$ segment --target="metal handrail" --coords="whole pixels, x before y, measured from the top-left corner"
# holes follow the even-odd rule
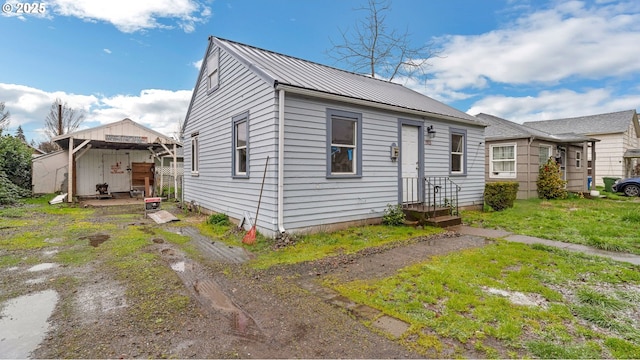
[[[425,177],[424,180],[427,193],[428,205],[427,203],[428,208],[432,209],[432,214],[435,218],[437,208],[449,208],[449,215],[459,215],[459,209],[458,205],[459,195],[458,195],[461,190],[460,186],[452,181],[449,177]]]
[[[426,212],[431,212],[431,217],[435,217],[438,208],[449,208],[449,215],[459,215],[459,206],[458,208],[459,193],[462,188],[448,177],[425,177],[421,178],[415,177],[402,178],[403,191],[401,204],[403,208],[411,208],[415,209],[420,208]],[[422,181],[423,186],[421,186],[420,181]]]

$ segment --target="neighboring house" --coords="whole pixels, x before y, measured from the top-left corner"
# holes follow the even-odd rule
[[[596,154],[595,167],[597,174],[595,181],[596,185],[603,185],[603,177],[618,177],[632,176],[638,167],[638,158],[625,157],[629,150],[640,148],[640,126],[636,110],[628,110],[618,112],[571,118],[563,119],[539,121],[525,122],[524,125],[554,134],[565,133],[574,133],[595,138],[600,140]],[[587,159],[592,165],[592,157]]]
[[[51,193],[55,192],[68,193],[68,201],[72,201],[73,197],[95,197],[97,193],[97,184],[108,183],[108,194],[136,190],[146,191],[147,186],[154,186],[154,170],[156,159],[161,151],[174,155],[180,145],[172,139],[128,119],[55,137],[51,140],[61,147],[61,151],[43,155],[32,160],[33,180],[33,193]],[[73,179],[70,183],[67,178]]]
[[[481,113],[475,116],[489,126],[485,130],[485,176],[487,182],[504,181],[516,181],[520,184],[517,199],[526,199],[538,196],[536,183],[540,166],[547,162],[549,158],[554,158],[560,166],[563,179],[567,181],[566,189],[570,191],[583,192],[588,190],[588,169],[586,160],[589,151],[595,151],[595,145],[596,139],[574,134],[567,134],[555,135],[491,115]]]
[[[205,211],[224,213],[237,220],[255,216],[266,164],[266,176],[257,226],[259,231],[269,236],[285,232],[314,231],[379,221],[388,204],[423,203],[432,189],[424,177],[433,177],[429,184],[443,183],[461,188],[456,194],[459,206],[480,206],[483,202],[484,176],[484,125],[471,116],[400,85],[352,73],[216,37],[210,38],[183,127],[185,159],[184,200],[196,204]]]

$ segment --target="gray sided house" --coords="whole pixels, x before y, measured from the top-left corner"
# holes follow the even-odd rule
[[[487,182],[504,181],[516,181],[520,184],[517,199],[526,199],[538,196],[536,183],[540,166],[550,158],[554,158],[560,166],[563,179],[567,181],[566,190],[576,192],[584,192],[588,190],[588,179],[590,175],[586,160],[590,151],[595,151],[595,145],[596,139],[574,134],[563,134],[555,135],[491,115],[481,113],[475,116],[488,125],[485,131],[485,176]]]
[[[595,156],[595,166],[590,166],[597,169],[597,177],[594,177],[596,185],[603,185],[603,177],[628,177],[634,175],[640,175],[640,162],[633,150],[640,149],[640,126],[636,110],[632,110],[578,117],[552,120],[525,122],[524,125],[554,134],[571,132],[600,140]],[[593,165],[592,156],[587,159]]]
[[[128,119],[124,119],[113,123],[58,136],[52,139],[62,150],[32,159],[33,181],[33,193],[50,193],[59,192],[68,194],[68,201],[72,201],[74,197],[94,197],[100,194],[96,185],[107,183],[107,195],[120,192],[125,193],[135,190],[144,191],[148,185],[150,190],[154,186],[156,165],[161,165],[162,157],[170,156],[176,163],[174,170],[177,170],[177,151],[180,145],[177,141]]]
[[[437,181],[460,190],[450,194],[457,197],[459,206],[477,206],[483,204],[484,170],[484,125],[471,116],[402,86],[216,37],[210,38],[183,127],[185,161],[184,200],[196,204],[205,211],[225,213],[233,219],[254,218],[266,164],[266,174],[257,227],[261,233],[271,237],[284,232],[306,232],[379,221],[388,204],[423,203]]]

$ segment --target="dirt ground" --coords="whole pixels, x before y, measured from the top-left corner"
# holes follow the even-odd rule
[[[314,262],[280,267],[264,271],[253,270],[242,264],[220,263],[210,259],[197,261],[189,257],[176,246],[150,235],[147,252],[159,255],[165,265],[174,271],[176,276],[170,280],[190,299],[186,309],[178,318],[165,325],[159,324],[151,331],[137,323],[128,313],[142,301],[127,294],[127,283],[104,271],[99,259],[81,267],[52,265],[37,271],[30,271],[28,266],[18,266],[2,271],[2,293],[33,293],[50,289],[54,283],[60,299],[49,321],[51,326],[40,346],[30,356],[34,358],[354,358],[416,358],[423,357],[395,341],[392,334],[364,325],[361,317],[347,306],[337,302],[323,290],[321,283],[327,276],[342,281],[377,278],[391,275],[398,269],[426,259],[430,256],[485,245],[483,238],[448,233],[437,237],[417,239],[413,244],[376,250],[367,250],[355,255],[335,257]],[[36,257],[44,264],[57,253],[54,246],[21,254],[25,258]],[[169,225],[158,225],[148,220],[143,220],[149,227]],[[459,355],[472,357],[477,356],[471,349],[469,353]],[[61,278],[69,279],[65,285],[56,281]],[[96,211],[96,222],[102,216],[101,211]]]

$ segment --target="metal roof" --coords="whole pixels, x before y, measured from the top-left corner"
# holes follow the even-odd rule
[[[514,139],[536,137],[534,138],[557,142],[571,142],[594,141],[594,139],[572,133],[553,134],[520,124],[515,123],[511,121],[488,114],[481,113],[474,116],[489,126],[485,130],[485,137],[487,141],[496,140]]]
[[[634,109],[624,111],[586,116],[570,118],[550,120],[525,122],[524,125],[552,133],[574,133],[586,135],[605,134],[621,133],[626,132],[632,120],[637,131],[640,131],[636,111]]]
[[[275,86],[280,84],[344,97],[347,102],[350,98],[397,107],[400,112],[403,108],[417,111],[461,120],[482,125],[476,118],[452,107],[398,84],[338,69],[301,59],[216,37],[210,37],[211,41],[229,53]]]
[[[85,129],[57,136],[51,139],[64,149],[69,148],[69,139],[72,137],[77,140],[91,140],[93,148],[130,149],[146,149],[149,147],[161,148],[161,144],[169,145],[174,144],[181,146],[179,142],[156,131],[139,124],[128,118],[119,121],[92,128]],[[132,129],[138,129],[148,136],[146,142],[129,142],[121,140],[113,141],[105,141],[104,134],[112,134],[108,129],[123,127],[123,126],[130,130]],[[121,136],[126,136],[132,134],[127,134],[117,133]],[[96,137],[97,134],[101,137]]]

